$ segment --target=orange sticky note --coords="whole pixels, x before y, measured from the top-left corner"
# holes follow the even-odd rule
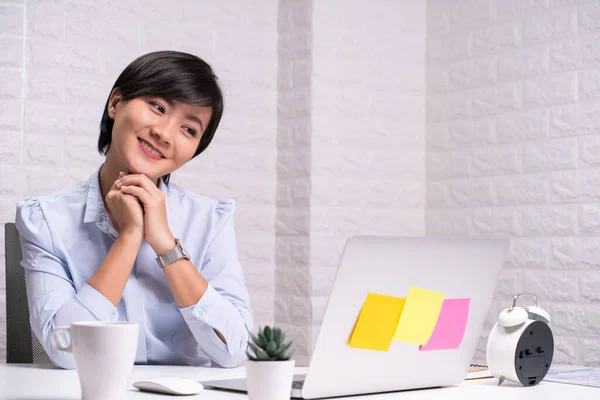
[[[470,303],[470,299],[445,299],[442,306],[439,318],[431,337],[425,346],[420,347],[420,351],[435,350],[457,349],[462,341],[467,323]]]
[[[404,299],[396,297],[372,293],[368,293],[360,312],[348,342],[350,347],[381,351],[387,352],[391,343],[404,303]]]
[[[442,293],[416,287],[410,287],[393,339],[415,344],[424,345],[429,341],[437,322],[445,295]]]

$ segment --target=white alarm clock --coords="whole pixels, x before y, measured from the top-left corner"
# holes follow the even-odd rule
[[[536,296],[528,293],[515,295],[511,306],[500,313],[499,317],[490,334],[488,339],[486,352],[487,364],[491,374],[499,380],[498,384],[501,385],[505,379],[519,383],[525,386],[535,386],[546,376],[552,361],[554,350],[554,341],[552,332],[549,326],[550,320],[550,315],[538,305]],[[523,307],[516,306],[517,299],[522,296],[533,296],[534,305]]]

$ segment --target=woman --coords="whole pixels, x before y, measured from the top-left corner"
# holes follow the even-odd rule
[[[215,134],[223,112],[222,92],[211,67],[199,58],[185,53],[164,51],[144,55],[132,62],[118,77],[107,101],[101,121],[98,149],[106,158],[100,169],[85,182],[50,196],[28,198],[18,203],[16,221],[20,233],[32,329],[56,366],[71,369],[75,367],[73,355],[51,348],[50,337],[53,328],[84,320],[135,321],[141,326],[135,363],[145,364],[204,365],[237,366],[243,360],[253,317],[242,269],[238,260],[233,225],[234,201],[226,199],[211,199],[195,195],[168,181],[170,174],[206,149]]]

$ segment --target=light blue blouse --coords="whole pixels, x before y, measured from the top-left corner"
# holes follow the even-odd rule
[[[50,337],[53,328],[77,321],[101,320],[108,321],[124,320],[139,322],[140,332],[136,357],[136,364],[159,364],[209,366],[213,362],[223,367],[238,366],[244,358],[250,331],[253,326],[253,315],[241,265],[237,255],[233,221],[235,202],[229,199],[212,199],[192,194],[172,182],[167,185],[160,181],[159,187],[166,197],[168,221],[173,235],[181,240],[195,266],[209,282],[208,289],[196,305],[184,308],[178,307],[162,271],[156,261],[156,254],[145,241],[141,247],[117,308],[108,299],[86,283],[100,265],[118,235],[109,218],[101,196],[98,169],[87,181],[51,196],[26,198],[17,204],[16,224],[21,236],[24,268],[32,329],[56,366],[71,369],[75,367],[73,355],[51,348]],[[223,343],[213,329],[222,333],[228,343]]]

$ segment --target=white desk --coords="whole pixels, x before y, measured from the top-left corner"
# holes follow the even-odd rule
[[[543,382],[534,387],[525,388],[508,382],[499,387],[495,379],[485,379],[465,382],[454,387],[363,396],[359,399],[390,399],[413,400],[421,399],[468,400],[507,400],[518,399],[527,400],[540,398],[544,396],[549,400],[584,400],[600,398],[600,389],[596,388]],[[80,399],[79,382],[75,371],[60,370],[32,365],[0,364],[0,400],[73,400]],[[171,375],[187,377],[199,380],[225,379],[245,376],[244,368],[225,369],[190,367],[135,366],[130,377],[130,383],[152,376],[163,375]],[[185,397],[185,399],[247,399],[246,395],[232,392],[205,390],[198,395]],[[130,386],[127,399],[150,400],[182,397],[160,395],[143,393]],[[305,368],[298,368],[298,372],[305,372]]]

